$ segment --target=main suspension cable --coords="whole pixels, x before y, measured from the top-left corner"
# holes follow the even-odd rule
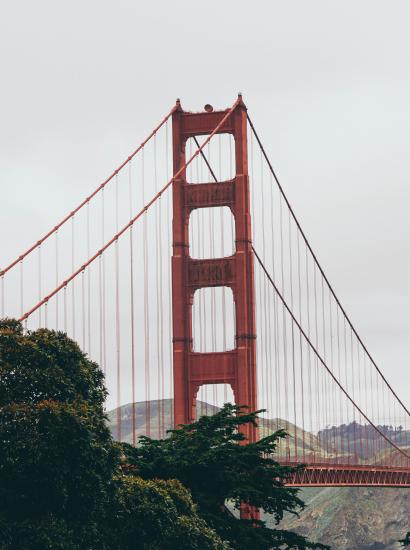
[[[358,411],[362,416],[387,442],[408,459],[410,460],[410,455],[405,450],[401,448],[388,438],[380,428],[374,424],[352,398],[341,383],[328,366],[313,343],[305,332],[273,280],[260,257],[252,245],[252,248],[254,255],[265,274],[292,320],[299,330],[320,362],[324,367],[333,380],[346,397]]]
[[[218,124],[203,143],[194,153],[191,157],[171,178],[137,214],[127,223],[89,259],[75,271],[64,281],[34,306],[20,317],[20,322],[26,319],[40,307],[46,303],[84,270],[99,257],[103,257],[103,253],[114,243],[148,210],[181,175],[191,163],[201,152],[228,119],[239,104],[241,99],[239,97],[222,118]],[[0,277],[3,275],[0,272]]]
[[[74,209],[34,244],[23,253],[0,272],[0,277],[2,277],[15,266],[38,247],[51,236],[77,213],[113,179],[138,153],[151,139],[167,121],[178,108],[179,108],[177,103],[148,136],[127,158],[120,166]]]
[[[285,193],[274,170],[272,165],[266,152],[251,120],[247,112],[247,119],[264,157],[275,180],[279,190],[287,205],[294,221],[312,256],[315,263],[326,283],[331,293],[353,332],[373,365],[382,378],[385,383],[408,415],[410,416],[410,412],[396,393],[378,366],[356,330],[353,324],[342,305],[327,277],[303,230]]]

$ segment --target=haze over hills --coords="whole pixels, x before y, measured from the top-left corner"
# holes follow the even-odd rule
[[[334,550],[397,550],[402,547],[396,542],[410,529],[410,491],[405,489],[365,488],[306,488],[301,491],[301,496],[307,506],[299,518],[291,515],[284,517],[281,527],[294,530],[312,539],[331,545]],[[296,426],[296,442],[298,450],[302,448],[303,440],[306,454],[314,453],[318,457],[329,457],[329,442],[335,442],[335,437],[342,439],[346,448],[353,445],[361,430],[368,434],[364,426],[350,426],[332,427],[315,434],[310,434]],[[147,412],[150,420],[150,436],[156,439],[160,430],[165,434],[166,430],[172,428],[172,412],[173,400],[168,399],[161,401],[140,402],[135,403],[136,423],[136,436],[147,434]],[[283,442],[278,450],[279,455],[286,456],[290,448],[294,448],[295,425],[280,419],[266,419],[261,422],[259,427],[261,436],[269,434],[279,426],[285,428],[290,435],[287,442]],[[132,404],[121,406],[121,440],[132,443]],[[107,413],[110,428],[114,438],[117,436],[118,409]],[[213,405],[197,401],[198,414],[213,414],[219,409]],[[399,445],[403,435],[400,430],[387,426],[383,430]],[[369,458],[364,450],[369,448],[363,445],[361,458],[365,460]],[[268,516],[264,518],[270,523],[272,519]],[[375,463],[379,457],[374,456]]]
[[[135,403],[135,410],[136,440],[141,435],[148,435],[147,425],[149,424],[149,436],[156,439],[160,433],[163,438],[167,431],[173,427],[172,416],[173,400],[169,399]],[[278,446],[278,453],[286,456],[295,451],[295,433],[296,435],[296,446],[299,451],[304,447],[306,455],[313,453],[317,456],[329,456],[326,449],[322,448],[317,437],[305,431],[291,423],[281,419],[261,419],[259,430],[262,437],[280,428],[285,429],[291,435]],[[121,441],[132,443],[132,403],[121,406]],[[118,408],[108,412],[109,425],[114,438],[118,437]],[[213,414],[220,409],[212,404],[197,401],[197,415]]]
[[[278,451],[279,456],[295,455],[295,447],[300,455],[304,449],[305,456],[314,455],[318,462],[321,458],[330,459],[335,455],[335,448],[343,449],[347,457],[354,449],[360,461],[367,464],[369,459],[378,462],[383,455],[384,443],[383,437],[374,430],[356,423],[323,429],[316,434],[311,433],[283,419],[278,418],[270,419],[260,418],[259,433],[261,437],[267,435],[280,428],[284,428],[289,434],[288,438],[279,444]],[[169,399],[139,402],[135,403],[135,414],[136,440],[141,435],[149,435],[154,438],[165,437],[166,431],[173,427],[173,400]],[[120,407],[121,423],[121,441],[132,443],[132,403]],[[399,446],[405,447],[402,442],[410,440],[410,433],[390,426],[380,426],[381,430],[393,441]],[[197,415],[214,414],[219,408],[214,405],[197,400]],[[118,408],[108,412],[109,423],[113,438],[118,437],[117,423],[118,419]],[[378,450],[375,455],[371,454],[372,449]],[[372,441],[372,445],[365,445],[366,441]]]

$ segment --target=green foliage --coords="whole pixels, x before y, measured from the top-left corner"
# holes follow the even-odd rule
[[[143,438],[138,449],[112,442],[103,408],[106,395],[103,375],[97,365],[88,359],[75,342],[62,333],[43,329],[33,332],[24,332],[19,322],[4,319],[0,325],[0,550],[174,550],[209,550],[285,548],[289,549],[326,548],[307,542],[304,538],[285,531],[267,529],[262,521],[254,522],[236,519],[225,505],[227,500],[237,509],[245,502],[272,514],[279,523],[285,511],[293,513],[304,507],[295,490],[284,487],[284,482],[292,470],[281,466],[269,457],[275,450],[277,441],[286,434],[280,431],[253,444],[241,445],[243,437],[237,429],[249,422],[256,422],[258,413],[240,414],[239,408],[227,405],[220,413],[173,431],[169,439],[159,441]]]
[[[111,512],[106,528],[107,533],[110,540],[110,548],[119,550],[136,548],[135,544],[138,540],[138,548],[170,550],[176,549],[183,550],[228,550],[228,545],[223,543],[219,537],[198,515],[189,492],[178,480],[145,480],[136,476],[122,476],[119,480],[119,496],[115,503],[115,507]]]
[[[86,522],[82,520],[74,521],[69,521],[61,517],[57,517],[51,514],[45,514],[34,521],[32,518],[26,519],[13,520],[0,518],[0,550],[7,550],[89,550],[94,549],[108,550],[103,537],[99,531],[95,522]]]
[[[187,490],[175,481],[148,481],[122,475],[119,449],[109,433],[103,407],[106,394],[103,375],[96,364],[88,360],[76,344],[63,333],[45,330],[24,333],[20,324],[12,320],[0,321],[0,550],[148,550],[163,548],[223,550],[227,547],[198,515]]]
[[[98,523],[114,492],[113,475],[119,463],[119,455],[107,428],[103,408],[106,393],[103,383],[103,375],[96,364],[88,360],[77,345],[62,333],[45,330],[24,334],[21,325],[15,321],[5,320],[0,323],[0,455],[0,524],[4,526],[0,533],[0,548],[89,548],[101,544]]]
[[[409,532],[404,539],[400,540],[399,542],[404,546],[410,546],[410,532]]]
[[[272,514],[278,523],[286,512],[295,513],[305,506],[297,496],[298,490],[283,486],[287,479],[293,472],[292,468],[280,466],[272,457],[279,440],[287,435],[281,430],[254,443],[240,444],[244,439],[240,427],[250,422],[257,423],[257,411],[245,415],[239,406],[225,405],[221,411],[213,416],[203,416],[196,422],[171,431],[169,439],[153,440],[147,437],[140,437],[140,447],[123,446],[128,462],[141,477],[148,479],[160,478],[166,480],[176,478],[189,488],[202,518],[220,534],[221,538],[230,542],[232,548],[239,550],[253,548],[261,550],[272,548],[295,549],[328,548],[322,545],[311,543],[303,537],[287,531],[268,529],[263,521],[236,519],[226,506],[227,500],[239,511],[242,502],[261,509],[267,513]]]

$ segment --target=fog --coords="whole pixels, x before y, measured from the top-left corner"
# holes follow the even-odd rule
[[[409,3],[372,0],[259,2],[230,1],[184,2],[87,1],[28,1],[0,2],[0,48],[1,70],[0,103],[0,213],[1,235],[0,266],[5,266],[51,227],[104,179],[134,149],[179,97],[187,110],[200,110],[206,102],[223,109],[231,105],[240,91],[292,205],[342,303],[384,373],[408,406],[410,390],[410,219],[409,214],[410,64]]]

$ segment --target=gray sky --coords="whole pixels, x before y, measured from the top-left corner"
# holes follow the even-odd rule
[[[407,404],[410,386],[410,256],[408,249],[410,230],[409,142],[410,134],[410,35],[408,28],[410,5],[406,0],[281,1],[259,2],[232,1],[197,3],[185,1],[161,2],[74,0],[70,1],[0,1],[0,49],[1,71],[0,104],[1,266],[9,261],[53,225],[118,165],[180,96],[185,108],[199,110],[208,101],[216,107],[229,107],[240,90],[283,185],[306,232],[338,294],[374,357]]]

